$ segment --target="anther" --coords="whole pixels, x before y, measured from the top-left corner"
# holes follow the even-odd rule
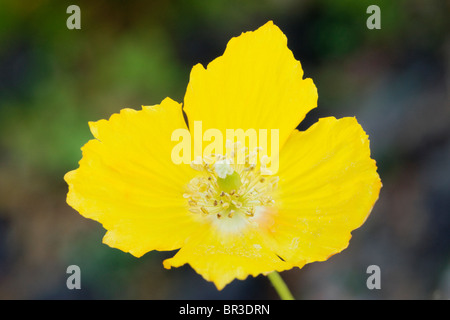
[[[202,207],[200,207],[201,211],[205,214],[209,214],[209,213],[206,208]]]
[[[242,203],[238,202],[234,200],[231,201],[233,205],[237,208],[241,208],[242,207]]]
[[[254,207],[250,207],[245,213],[249,216],[253,217],[252,216],[254,215],[255,211]]]

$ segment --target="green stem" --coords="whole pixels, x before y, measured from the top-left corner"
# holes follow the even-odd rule
[[[294,300],[294,298],[286,284],[278,272],[274,271],[270,273],[269,273],[267,277],[268,277],[277,292],[282,300]]]

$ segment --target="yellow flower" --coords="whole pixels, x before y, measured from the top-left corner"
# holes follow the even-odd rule
[[[109,119],[89,123],[94,138],[84,146],[79,168],[66,174],[65,179],[69,186],[67,202],[83,216],[101,222],[107,231],[102,242],[139,257],[152,250],[179,250],[173,257],[164,261],[164,268],[178,267],[187,263],[207,280],[213,282],[219,290],[233,280],[299,267],[315,261],[323,261],[347,247],[353,231],[364,223],[378,197],[381,186],[375,162],[371,159],[368,137],[354,118],[323,118],[303,133],[295,129],[309,111],[317,106],[317,91],[312,79],[304,79],[301,66],[287,46],[287,39],[277,26],[270,22],[255,31],[247,32],[230,40],[223,55],[210,63],[206,69],[200,64],[193,67],[184,101],[188,124],[184,120],[181,104],[167,98],[159,105],[144,107],[140,110],[124,109]],[[267,170],[268,158],[260,157],[253,165],[248,160],[256,152],[233,143],[227,145],[227,154],[203,154],[190,164],[173,162],[173,133],[180,129],[192,130],[200,121],[204,132],[213,129],[224,134],[227,129],[260,130],[276,130],[280,149],[279,158],[272,157],[271,162],[279,164],[276,171]],[[238,154],[247,160],[243,163],[234,162]],[[202,146],[199,152],[207,150]]]

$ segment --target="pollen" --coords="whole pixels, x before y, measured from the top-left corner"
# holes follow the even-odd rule
[[[240,148],[239,144],[234,144],[232,151],[224,155],[212,154],[202,158],[198,157],[191,163],[191,167],[199,172],[186,186],[186,190],[183,196],[187,201],[188,208],[191,213],[210,217],[218,220],[252,218],[259,207],[273,206],[275,202],[274,195],[277,189],[278,177],[268,175],[266,156],[261,157],[262,162],[256,163],[257,156],[261,151],[260,146],[251,152],[246,148]],[[237,159],[245,159],[245,163],[239,163]]]

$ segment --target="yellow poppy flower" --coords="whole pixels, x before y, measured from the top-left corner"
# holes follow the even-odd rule
[[[295,129],[307,113],[317,105],[317,91],[312,79],[304,79],[301,66],[287,46],[287,39],[278,27],[269,22],[255,31],[247,32],[230,40],[224,53],[205,68],[199,64],[193,67],[184,101],[188,124],[184,120],[181,104],[167,98],[159,105],[144,107],[140,110],[125,109],[107,119],[89,123],[94,138],[82,147],[83,156],[77,169],[66,174],[65,179],[69,186],[67,202],[83,216],[101,222],[107,231],[102,242],[139,257],[152,250],[179,250],[173,257],[164,261],[164,267],[169,268],[190,264],[194,270],[221,289],[233,280],[299,267],[315,261],[323,261],[347,247],[353,231],[364,223],[378,197],[381,186],[375,162],[370,156],[369,139],[355,118],[323,118],[303,133]],[[224,134],[228,129],[276,132],[280,157],[257,157],[258,151],[232,142],[225,145],[226,153],[204,153],[208,146],[194,147],[197,156],[191,164],[173,160],[176,130],[193,130],[199,122],[204,133],[211,129]],[[269,170],[268,161],[277,164],[276,170]],[[257,161],[252,164],[249,159],[256,155]],[[235,161],[240,155],[245,161],[241,163]],[[271,151],[272,141],[265,147]]]

